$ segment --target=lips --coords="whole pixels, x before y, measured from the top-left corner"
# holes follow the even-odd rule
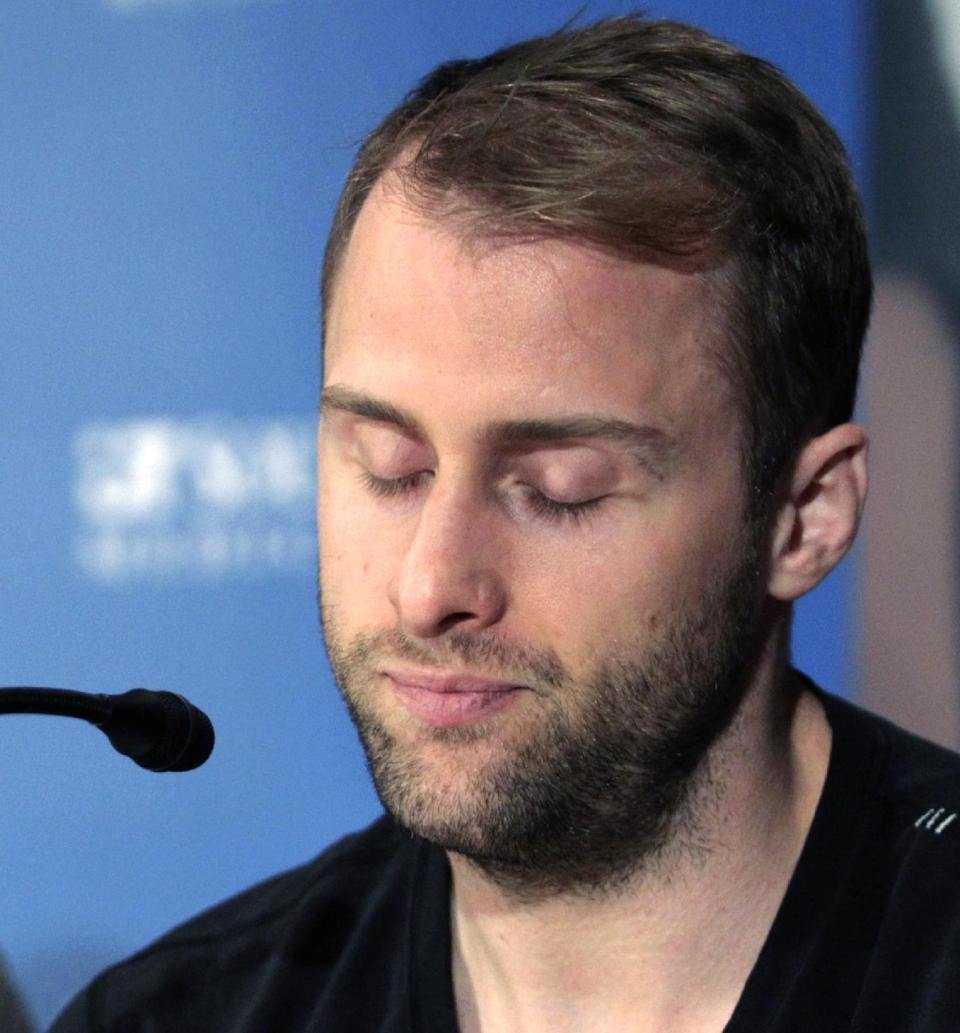
[[[395,668],[384,671],[397,696],[412,715],[434,727],[454,727],[489,719],[514,703],[525,690],[523,686],[466,674],[438,672],[432,670]]]

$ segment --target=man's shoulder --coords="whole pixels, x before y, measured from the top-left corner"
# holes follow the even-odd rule
[[[886,819],[898,822],[912,816],[911,827],[920,828],[929,824],[942,835],[954,825],[960,825],[960,754],[898,726],[882,716],[866,711],[848,701],[824,695],[823,700],[838,747],[837,764],[847,766],[866,765],[864,783],[870,794],[882,803]],[[960,827],[954,830],[960,843]]]
[[[954,1030],[960,1001],[960,891],[956,877],[960,867],[960,755],[841,700],[824,699],[836,747],[821,808],[823,819],[810,835],[821,855],[809,858],[801,893],[794,896],[796,926],[803,925],[802,911],[813,909],[820,915],[808,940],[810,981],[798,981],[798,1001],[815,1002],[823,992],[834,1002],[831,1007],[848,1010],[851,1030]]]
[[[826,782],[807,840],[778,913],[729,1031],[824,1029],[866,1033],[921,1030],[931,1033],[957,1029],[960,1000],[960,890],[956,877],[960,863],[960,757],[852,704],[818,691],[834,736]]]
[[[310,862],[266,880],[186,921],[131,957],[104,971],[65,1011],[51,1033],[140,1029],[185,1033],[271,1028],[275,1017],[255,1012],[263,1004],[288,1007],[287,1028],[294,1029],[298,995],[307,984],[314,996],[351,954],[361,955],[376,966],[382,942],[394,943],[396,930],[402,926],[419,841],[384,817],[366,829],[341,839]]]
[[[404,864],[414,838],[385,816],[364,829],[347,835],[330,845],[310,861],[261,881],[207,909],[181,924],[121,964],[136,963],[160,952],[176,950],[180,947],[243,936],[249,930],[284,922],[290,913],[308,907],[314,909],[367,892]]]

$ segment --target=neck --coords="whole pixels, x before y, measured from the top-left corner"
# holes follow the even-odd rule
[[[517,898],[459,855],[450,855],[453,878],[453,976],[462,1033],[594,1030],[657,1030],[663,1033],[722,1030],[733,1010],[775,916],[807,834],[824,781],[831,737],[820,705],[770,649],[732,724],[703,759],[710,776],[698,779],[686,803],[691,820],[676,823],[675,840],[628,881],[605,892]]]

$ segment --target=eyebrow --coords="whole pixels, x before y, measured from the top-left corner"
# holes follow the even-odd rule
[[[647,469],[662,477],[662,466],[670,460],[676,450],[676,441],[661,428],[604,416],[575,414],[561,417],[497,421],[484,428],[479,438],[486,443],[519,446],[539,443],[596,440],[621,445]],[[342,412],[375,422],[392,425],[406,432],[425,439],[426,435],[418,421],[409,413],[385,401],[341,385],[335,385],[323,389],[321,396],[321,414],[331,410]]]
[[[320,398],[321,416],[330,410],[342,412],[372,421],[390,424],[421,437],[425,436],[420,425],[411,415],[387,402],[340,385],[323,388]]]

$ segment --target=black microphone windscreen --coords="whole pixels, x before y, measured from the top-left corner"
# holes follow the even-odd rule
[[[118,751],[130,757],[140,766],[155,772],[191,770],[203,764],[211,754],[214,743],[213,725],[206,714],[181,696],[167,691],[155,692],[142,689],[134,689],[120,695],[107,697],[112,703],[110,716],[99,726]]]

